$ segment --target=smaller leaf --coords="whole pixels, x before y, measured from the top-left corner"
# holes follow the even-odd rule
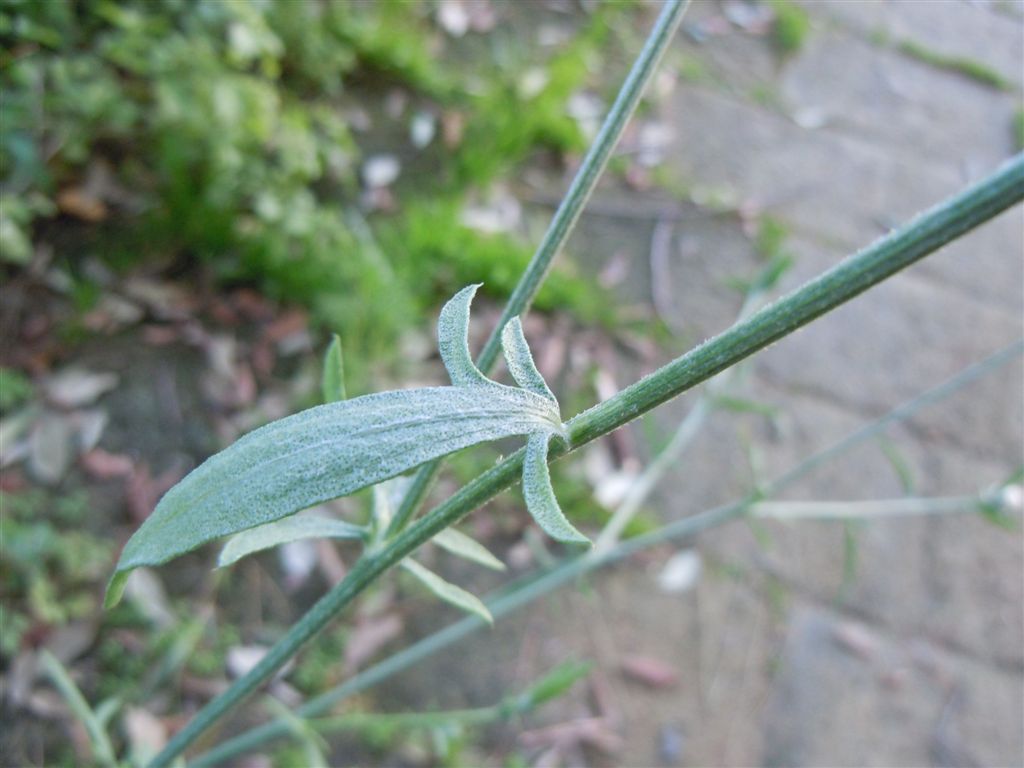
[[[779,408],[770,404],[764,403],[754,400],[728,395],[722,395],[714,397],[714,406],[731,411],[741,413],[752,413],[768,417],[776,416],[779,412]]]
[[[583,662],[569,661],[561,664],[530,686],[518,696],[520,706],[525,710],[531,710],[566,693],[574,684],[588,675],[594,665],[590,662]]]
[[[977,506],[978,512],[989,522],[998,527],[1008,531],[1013,531],[1017,529],[1018,525],[1017,520],[1012,516],[1008,514],[999,501],[990,499],[979,499]]]
[[[467,612],[477,615],[493,626],[494,620],[489,610],[477,597],[465,590],[447,581],[412,559],[407,558],[400,563],[407,571],[418,579],[432,592],[441,599]]]
[[[41,666],[64,699],[73,715],[85,727],[96,762],[101,765],[115,767],[116,761],[112,745],[103,723],[90,706],[64,666],[50,651],[44,649],[40,655]]]
[[[282,702],[272,696],[267,696],[265,700],[268,710],[285,723],[288,729],[301,746],[303,751],[303,758],[308,768],[328,768],[328,763],[324,755],[329,747],[326,741],[316,730],[312,723],[298,715]]]
[[[571,525],[560,509],[551,484],[547,458],[551,434],[537,432],[529,436],[524,460],[522,481],[524,497],[528,511],[541,528],[551,537],[564,543],[591,546],[590,540]]]
[[[438,340],[441,357],[454,386],[495,385],[476,366],[470,354],[468,342],[470,307],[475,294],[481,284],[472,284],[461,290],[442,307],[438,323]]]
[[[323,366],[322,381],[322,390],[324,403],[343,401],[347,397],[344,380],[344,368],[342,344],[340,338],[337,334],[333,334],[332,340],[325,354]]]
[[[502,330],[501,341],[509,371],[515,381],[523,388],[557,403],[556,399],[536,367],[522,328],[520,317],[512,317]]]
[[[447,528],[435,536],[432,541],[436,544],[450,553],[488,568],[499,571],[507,570],[505,564],[495,556],[481,544],[467,535],[453,528]]]
[[[879,440],[879,446],[884,455],[889,462],[900,481],[903,491],[907,495],[914,495],[916,484],[912,468],[908,460],[893,441],[883,436]]]
[[[112,576],[106,589],[103,605],[105,609],[109,609],[115,606],[121,601],[130,575],[133,572],[129,570],[121,570],[115,572]]]
[[[751,291],[765,292],[774,288],[782,277],[793,265],[793,258],[787,254],[776,254],[761,272],[754,279],[751,287]]]
[[[246,530],[232,537],[223,548],[218,559],[218,567],[226,567],[253,553],[298,540],[314,538],[361,539],[367,534],[365,528],[347,522],[328,518],[308,516],[292,516]]]

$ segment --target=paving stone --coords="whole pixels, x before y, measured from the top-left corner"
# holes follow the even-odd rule
[[[986,665],[881,631],[877,627],[860,625],[819,607],[800,605],[793,612],[779,670],[765,713],[765,749],[761,764],[770,766],[863,765],[1020,765],[1024,741],[1020,675],[1007,675]]]
[[[1012,95],[986,87],[886,49],[882,49],[841,30],[835,29],[813,36],[804,51],[782,70],[780,89],[787,108],[794,114],[813,114],[826,124],[825,130],[855,135],[889,147],[892,152],[908,153],[926,163],[956,169],[989,169],[1016,152],[1012,126],[1018,100]]]
[[[886,2],[882,0],[831,0],[826,3],[808,3],[807,7],[815,13],[834,18],[865,35],[884,33],[894,41],[912,41],[943,55],[973,60],[992,68],[1019,83],[1021,79],[1021,63],[1024,59],[1024,35],[1021,30],[1019,5],[1008,13],[1000,12],[995,4],[947,2],[943,0],[917,0],[913,2]]]
[[[673,124],[677,137],[670,150],[668,168],[697,193],[727,195],[739,201],[751,201],[795,226],[798,230],[849,249],[865,246],[913,213],[937,203],[966,185],[963,169],[951,166],[936,166],[921,159],[880,146],[857,135],[801,128],[787,118],[706,89],[687,85],[677,89],[667,120]],[[978,175],[991,169],[977,169]]]

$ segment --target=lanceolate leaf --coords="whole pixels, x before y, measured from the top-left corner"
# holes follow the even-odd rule
[[[344,367],[341,340],[338,335],[334,334],[331,342],[325,354],[323,366],[322,381],[322,391],[324,403],[330,403],[346,400],[346,393],[344,379]]]
[[[400,564],[410,573],[418,579],[439,598],[461,609],[479,616],[493,626],[493,618],[489,610],[478,598],[462,588],[452,584],[410,558],[407,558]]]
[[[534,683],[517,697],[519,705],[526,710],[532,709],[563,695],[577,682],[588,675],[594,665],[589,662],[568,661],[561,664]]]
[[[423,463],[477,443],[517,435],[562,431],[557,410],[550,401],[526,391],[493,383],[482,386],[424,388],[375,394],[313,408],[255,430],[201,465],[167,493],[125,547],[108,591],[108,604],[116,603],[127,572],[135,567],[160,564],[212,540],[282,518],[319,503],[351,493],[397,475]]]
[[[522,483],[524,496],[528,511],[541,528],[551,537],[564,543],[590,545],[590,540],[571,525],[560,509],[551,484],[547,458],[551,434],[534,433],[528,439],[526,453],[524,458]]]
[[[494,383],[477,368],[470,354],[468,344],[469,315],[471,303],[480,284],[476,284],[465,287],[443,306],[438,322],[439,351],[454,386],[490,385]]]
[[[232,537],[223,548],[218,559],[218,567],[225,567],[250,554],[297,540],[313,538],[362,539],[368,534],[365,528],[343,521],[329,518],[308,516],[292,516],[246,530]]]
[[[557,402],[554,396],[536,367],[522,329],[522,325],[519,317],[512,317],[502,330],[501,341],[509,371],[520,387],[547,398],[553,402]]]
[[[494,570],[502,571],[506,570],[506,565],[482,545],[470,537],[453,528],[448,528],[435,535],[432,541],[436,544],[450,553]]]

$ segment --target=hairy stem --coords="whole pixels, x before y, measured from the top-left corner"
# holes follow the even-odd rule
[[[843,303],[993,217],[1024,198],[1024,152],[986,178],[924,214],[734,326],[566,423],[570,447],[554,446],[549,455],[551,460],[602,436],[733,365]],[[445,502],[401,532],[380,551],[363,556],[344,579],[314,605],[306,615],[296,622],[256,667],[202,709],[190,723],[172,739],[151,765],[166,765],[215,722],[269,677],[372,581],[430,539],[520,479],[524,452],[522,448],[462,488]]]
[[[628,121],[635,111],[645,88],[676,31],[690,0],[671,0],[666,3],[595,139],[579,168],[535,253],[516,286],[476,360],[477,367],[487,374],[496,361],[500,347],[501,332],[508,320],[527,311],[546,277],[554,259],[562,249],[572,231]],[[442,463],[440,459],[422,465],[403,497],[388,532],[395,533],[403,529],[419,508],[432,485]]]

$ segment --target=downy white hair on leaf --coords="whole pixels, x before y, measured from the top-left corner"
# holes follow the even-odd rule
[[[129,572],[134,568],[161,564],[213,540],[268,524],[320,503],[349,494],[397,476],[424,463],[475,444],[518,435],[529,436],[523,486],[528,509],[545,531],[561,541],[578,543],[588,541],[566,521],[555,501],[546,464],[550,436],[565,436],[558,405],[533,362],[518,319],[503,330],[503,346],[510,370],[519,387],[506,386],[486,378],[473,363],[468,346],[469,308],[478,286],[472,284],[455,295],[443,308],[438,324],[439,349],[454,386],[388,391],[314,407],[255,430],[200,465],[164,495],[151,515],[127,542],[107,591],[107,606],[117,603]]]

